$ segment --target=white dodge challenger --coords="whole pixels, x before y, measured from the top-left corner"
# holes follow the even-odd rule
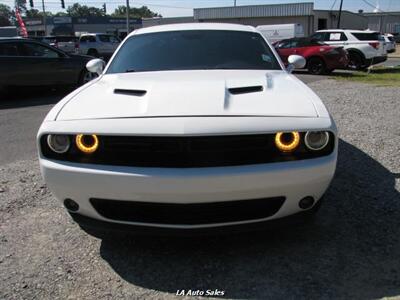
[[[292,215],[309,216],[315,212],[334,175],[336,166],[338,142],[336,126],[321,100],[303,83],[290,73],[292,68],[304,66],[304,58],[291,55],[288,68],[283,65],[277,54],[265,38],[254,27],[229,24],[208,24],[202,23],[159,26],[136,30],[125,39],[107,65],[100,59],[91,60],[87,66],[89,71],[99,73],[98,77],[65,97],[47,115],[39,130],[37,138],[41,171],[48,186],[81,227],[174,230],[183,231],[242,227],[246,224],[256,228],[271,220],[283,220]]]

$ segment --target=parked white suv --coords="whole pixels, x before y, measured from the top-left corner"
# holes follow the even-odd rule
[[[349,68],[356,69],[364,69],[372,65],[387,61],[387,55],[384,43],[380,38],[380,34],[378,32],[366,30],[355,30],[331,29],[329,30],[322,30],[318,31],[311,36],[312,38],[323,42],[330,45],[343,46],[345,50],[347,50],[349,54]]]
[[[87,34],[81,34],[79,41],[79,53],[81,54],[88,55],[96,57],[102,57],[109,58],[117,48],[120,42],[118,38],[114,36],[109,34],[99,33],[89,33]]]
[[[391,34],[386,34],[382,36],[385,42],[385,48],[387,52],[388,53],[392,53],[396,51],[396,43],[393,35]]]

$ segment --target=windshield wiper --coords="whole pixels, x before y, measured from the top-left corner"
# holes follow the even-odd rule
[[[129,72],[127,73],[132,72],[136,72],[136,70],[134,69],[128,69],[124,72]]]

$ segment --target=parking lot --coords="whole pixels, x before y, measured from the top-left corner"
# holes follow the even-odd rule
[[[314,76],[298,73],[299,77],[308,84],[322,99],[335,119],[339,132],[339,158],[336,174],[315,221],[309,224],[241,235],[209,236],[193,238],[110,236],[100,240],[85,234],[69,217],[62,206],[51,194],[42,180],[36,156],[35,135],[39,126],[49,109],[65,95],[65,91],[40,91],[34,94],[18,92],[0,101],[0,130],[2,139],[0,153],[0,299],[104,299],[147,298],[154,299],[173,298],[178,290],[224,290],[223,298],[326,299],[370,299],[400,296],[400,223],[399,219],[400,201],[400,106],[399,101],[400,87],[385,87],[334,79],[329,76]]]

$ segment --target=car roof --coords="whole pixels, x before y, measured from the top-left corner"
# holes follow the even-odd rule
[[[348,29],[325,29],[323,30],[319,30],[316,32],[345,32],[349,31],[353,33],[376,33],[377,31],[368,30],[364,30]]]
[[[103,35],[110,35],[112,34],[104,33],[84,33],[80,35],[80,37],[84,36],[88,36]]]
[[[251,26],[235,24],[223,23],[183,23],[179,24],[174,24],[153,26],[139,29],[132,32],[128,35],[130,36],[138,34],[153,33],[159,32],[174,31],[200,30],[230,30],[234,31],[255,32],[259,32],[255,28]]]

